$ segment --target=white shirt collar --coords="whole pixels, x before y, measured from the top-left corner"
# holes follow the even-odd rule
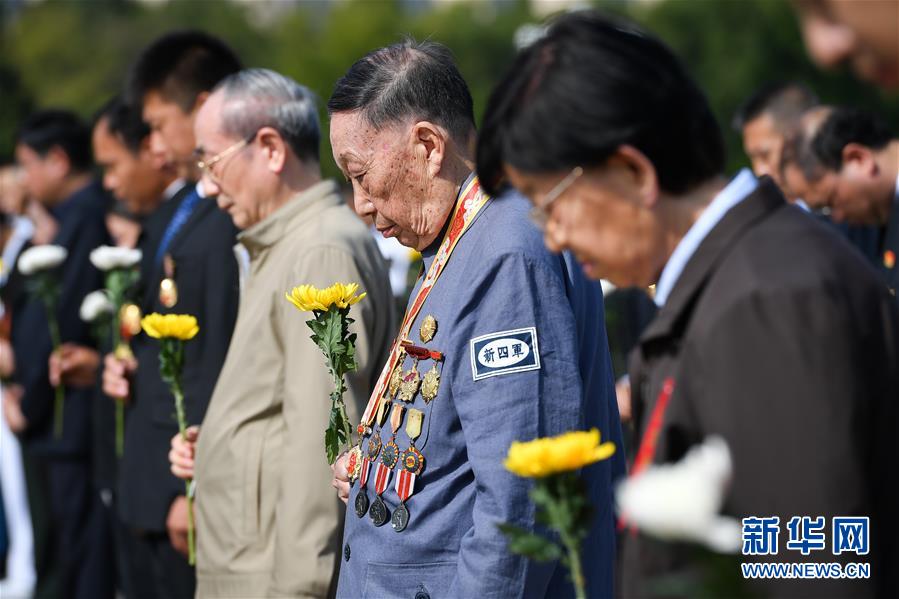
[[[739,203],[757,188],[758,182],[750,170],[743,168],[731,181],[711,202],[677,245],[663,270],[656,286],[654,301],[660,307],[664,305],[687,264],[703,240],[731,208]]]
[[[166,188],[163,192],[163,201],[167,201],[171,199],[179,191],[184,187],[185,183],[185,179],[178,178],[171,182]]]

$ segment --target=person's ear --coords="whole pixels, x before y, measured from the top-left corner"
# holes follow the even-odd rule
[[[866,177],[871,177],[877,175],[877,164],[874,153],[871,149],[863,145],[856,143],[849,143],[842,149],[842,161],[843,169],[846,169],[848,174]]]
[[[276,174],[281,174],[286,164],[289,148],[285,141],[278,131],[271,127],[262,127],[251,144],[258,143],[266,161],[267,167],[270,171]]]
[[[448,135],[445,129],[431,122],[422,121],[414,124],[411,130],[413,149],[416,156],[426,160],[428,167],[428,175],[433,178],[440,172],[446,153]]]
[[[638,149],[633,146],[625,144],[619,147],[605,163],[610,167],[616,168],[620,182],[622,183],[628,195],[635,198],[639,203],[648,208],[654,207],[659,198],[660,191],[656,169],[651,161]]]
[[[202,91],[196,97],[192,108],[190,112],[190,115],[192,119],[196,117],[197,113],[209,97],[211,93],[208,91]]]
[[[48,168],[54,178],[62,179],[66,177],[71,170],[71,161],[65,151],[60,146],[53,146],[47,152],[43,159],[44,163]]]

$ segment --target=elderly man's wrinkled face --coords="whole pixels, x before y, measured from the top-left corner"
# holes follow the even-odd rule
[[[429,169],[427,148],[416,140],[412,119],[376,130],[357,111],[332,114],[330,126],[330,137],[335,161],[352,185],[355,211],[363,218],[371,218],[377,230],[386,238],[395,237],[405,246],[421,250],[429,246],[441,231],[454,198],[435,197],[441,195],[432,193],[434,175]]]
[[[620,287],[647,286],[655,282],[664,264],[663,238],[654,214],[641,203],[631,177],[622,172],[623,166],[614,163],[590,168],[554,200],[548,210],[544,239],[548,248],[555,252],[571,250],[589,278],[606,279]],[[545,197],[569,172],[529,173],[520,171],[507,164],[504,169],[510,183],[537,206],[543,205]]]
[[[778,185],[783,186],[780,175],[780,167],[784,138],[782,134],[778,131],[771,116],[767,114],[762,114],[746,124],[743,130],[743,141],[744,149],[751,162],[753,172],[758,177],[767,175],[773,178]]]
[[[195,158],[210,164],[203,172],[202,183],[205,193],[209,196],[217,196],[218,207],[230,215],[236,227],[245,229],[264,219],[263,206],[267,196],[271,193],[271,173],[254,137],[249,139],[237,138],[223,133],[221,125],[224,100],[222,94],[213,94],[198,112],[195,122],[196,149],[194,153]]]
[[[849,62],[860,77],[893,88],[899,87],[899,3],[895,0],[796,0],[807,49],[812,58],[822,67],[831,67],[843,62]]]

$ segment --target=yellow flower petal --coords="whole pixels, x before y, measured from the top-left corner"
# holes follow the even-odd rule
[[[155,312],[144,317],[141,321],[141,325],[145,333],[151,337],[156,338],[173,338],[187,341],[198,334],[199,328],[196,318],[192,315],[170,314],[162,315]]]
[[[577,470],[595,462],[609,458],[615,451],[615,445],[610,442],[600,444],[600,432],[595,428],[589,431],[575,431],[549,438],[539,438],[529,442],[513,442],[504,463],[507,470],[521,477],[540,478],[562,472]]]
[[[318,289],[311,285],[300,285],[287,292],[285,296],[296,308],[302,311],[326,311],[333,306],[342,309],[355,304],[365,297],[366,293],[357,294],[359,287],[356,283],[346,284],[337,283],[325,289]]]

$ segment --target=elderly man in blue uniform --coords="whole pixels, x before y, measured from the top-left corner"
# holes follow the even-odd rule
[[[338,597],[560,597],[574,594],[564,568],[557,562],[534,563],[511,553],[496,524],[508,522],[530,529],[537,528],[526,482],[505,471],[501,463],[511,442],[593,427],[620,445],[620,426],[603,321],[601,287],[586,280],[579,266],[568,255],[553,255],[542,246],[539,230],[528,221],[528,201],[512,193],[489,199],[473,174],[472,145],[475,135],[471,96],[447,49],[435,44],[408,41],[375,51],[356,62],[337,84],[329,103],[332,148],[338,165],[353,185],[356,211],[372,218],[379,232],[423,253],[423,275],[414,288],[402,327],[358,429],[361,442],[335,465],[335,486],[348,505]],[[588,467],[584,475],[597,512],[583,554],[589,557],[590,596],[611,596],[615,548],[611,485],[624,469],[620,451],[617,459]]]

